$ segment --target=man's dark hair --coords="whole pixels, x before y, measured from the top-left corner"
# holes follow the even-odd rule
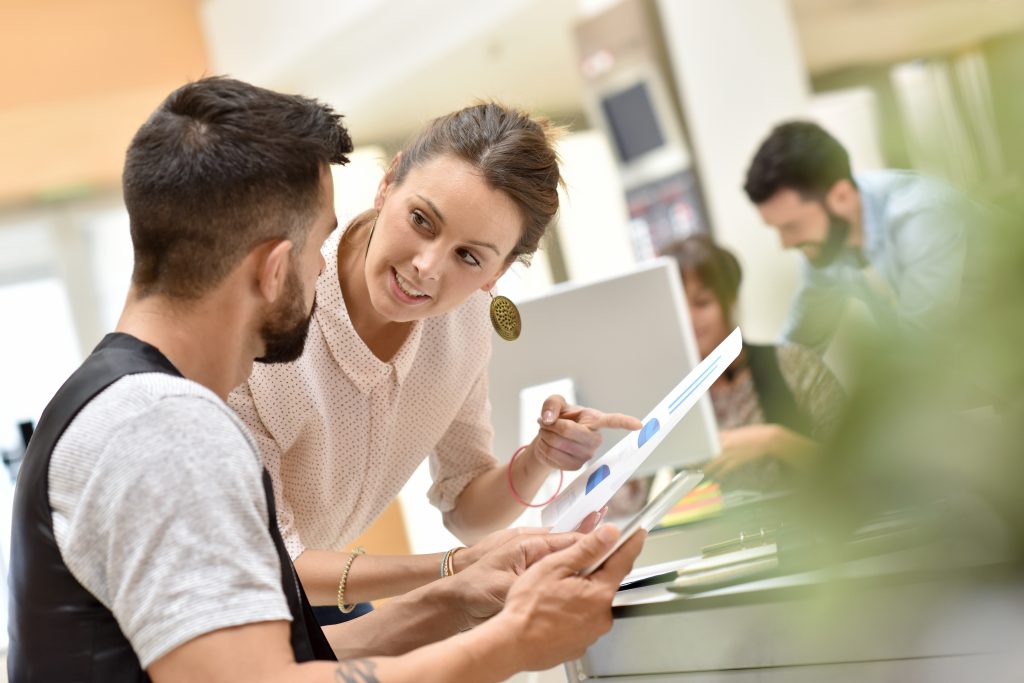
[[[337,113],[315,99],[278,93],[228,78],[211,76],[188,84],[171,93],[138,131],[128,148],[122,181],[125,204],[129,214],[135,261],[131,280],[139,297],[157,294],[183,299],[194,299],[219,283],[254,246],[271,239],[291,239],[299,248],[304,244],[321,199],[321,172],[331,164],[346,163],[353,144]]]
[[[810,122],[796,121],[777,125],[759,148],[748,170],[744,188],[747,195],[755,205],[769,200],[779,190],[787,188],[797,191],[805,198],[822,198],[840,180],[853,181],[848,154],[838,141],[818,125]]]

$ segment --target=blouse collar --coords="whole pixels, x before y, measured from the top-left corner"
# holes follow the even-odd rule
[[[406,340],[390,362],[385,362],[376,357],[354,328],[345,302],[338,275],[338,254],[339,242],[344,234],[344,230],[338,230],[324,244],[322,251],[327,264],[317,283],[317,304],[314,318],[337,364],[363,394],[368,393],[380,382],[386,379],[392,371],[397,372],[397,381],[400,385],[409,374],[419,348],[422,335],[423,321],[415,321]]]

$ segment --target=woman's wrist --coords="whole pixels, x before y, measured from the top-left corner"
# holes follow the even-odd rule
[[[513,455],[507,467],[507,484],[512,497],[521,505],[532,508],[543,507],[549,503],[560,493],[564,480],[564,472],[559,470],[559,479],[558,488],[550,498],[540,503],[533,503],[529,501],[541,486],[551,469],[539,462],[529,462],[517,468],[521,458],[529,453],[535,453],[535,446],[537,438],[530,444],[519,448]]]
[[[461,556],[469,549],[465,546],[458,546],[449,551],[449,563],[450,575],[454,575],[459,571],[469,565],[464,563],[464,558],[462,558],[456,566],[456,557]]]
[[[538,443],[540,437],[537,435],[518,456],[517,461],[520,465],[522,478],[524,482],[528,482],[535,476],[541,479],[545,478],[548,474],[556,468],[543,460],[540,455]]]

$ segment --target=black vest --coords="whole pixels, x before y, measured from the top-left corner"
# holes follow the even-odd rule
[[[776,347],[769,345],[755,345],[743,344],[758,400],[767,423],[779,424],[807,437],[812,438],[813,421],[798,408],[795,398],[781,371]]]
[[[107,683],[150,680],[111,612],[75,579],[62,560],[54,535],[48,487],[48,471],[53,448],[78,412],[108,386],[125,375],[156,372],[182,376],[160,350],[129,335],[116,333],[107,335],[83,364],[62,386],[45,410],[32,437],[20,471],[14,499],[9,580],[9,626],[8,675],[11,683],[47,683],[80,682]],[[278,530],[272,488],[268,474],[264,470],[263,481],[269,512],[269,530],[281,562],[282,587],[292,615],[291,644],[297,661],[335,658],[313,615]],[[225,600],[232,599],[230,586],[225,586]]]

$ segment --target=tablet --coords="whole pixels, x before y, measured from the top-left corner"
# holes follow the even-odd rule
[[[628,522],[622,527],[621,534],[616,542],[598,561],[581,571],[581,575],[585,576],[594,572],[622,545],[635,533],[640,530],[649,530],[655,526],[681,498],[691,491],[703,480],[704,476],[702,472],[684,470],[675,476],[668,485]]]

